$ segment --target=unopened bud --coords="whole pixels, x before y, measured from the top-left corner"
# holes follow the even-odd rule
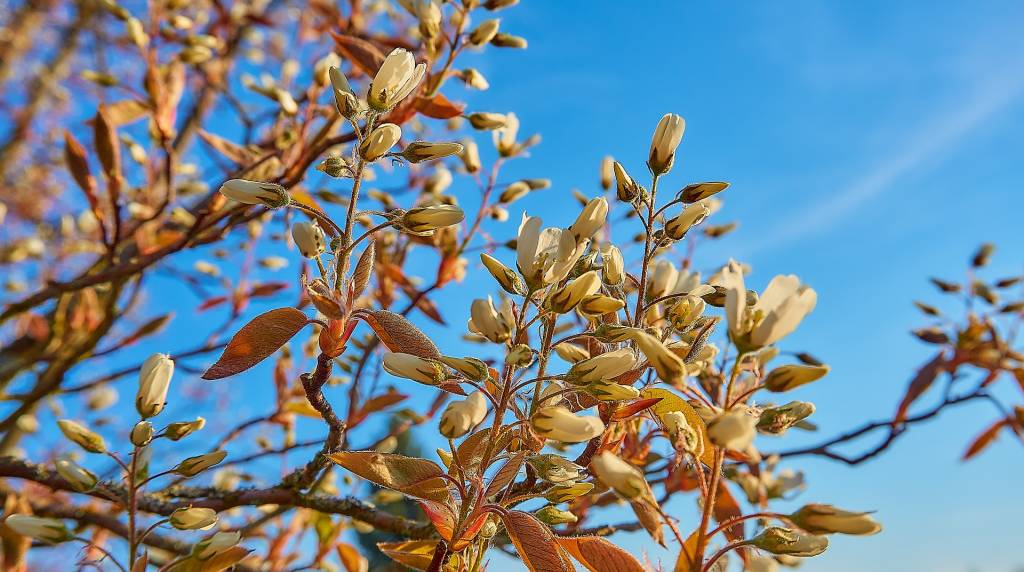
[[[676,149],[682,139],[685,128],[685,122],[682,117],[675,114],[665,114],[660,121],[652,139],[648,163],[651,172],[658,176],[670,170],[674,162]]]
[[[814,403],[795,401],[781,406],[764,409],[761,413],[757,423],[757,429],[763,433],[772,434],[781,434],[794,425],[813,414],[815,410]]]
[[[209,508],[179,508],[172,512],[169,518],[169,523],[175,528],[181,530],[207,530],[213,527],[216,523],[218,519],[216,511]]]
[[[57,473],[63,478],[78,492],[84,492],[92,489],[96,486],[98,479],[95,474],[82,467],[68,457],[58,459],[54,462]]]
[[[828,548],[828,539],[823,536],[818,536],[801,534],[789,529],[778,527],[767,527],[751,541],[753,546],[774,554],[781,554],[802,557],[808,557],[820,554]]]
[[[562,524],[577,522],[578,518],[571,512],[559,509],[554,506],[549,505],[533,513],[540,521],[552,526]]]
[[[105,441],[101,436],[90,430],[80,423],[66,419],[62,419],[57,422],[59,428],[66,437],[87,451],[94,453],[105,453],[107,450]]]
[[[220,463],[227,455],[226,451],[223,450],[198,456],[188,458],[180,462],[171,472],[186,477],[193,477],[210,468]]]
[[[22,514],[12,514],[3,521],[5,525],[17,534],[31,538],[35,540],[49,544],[54,544],[70,540],[74,537],[61,520],[33,516]]]
[[[240,179],[231,179],[223,184],[220,189],[220,193],[232,200],[245,204],[261,204],[270,208],[279,208],[288,205],[290,201],[290,197],[287,191],[280,185],[272,183],[265,183]]]
[[[130,440],[135,447],[143,447],[147,445],[152,441],[154,433],[154,426],[148,421],[144,420],[137,423],[133,428],[130,434]]]
[[[362,142],[359,147],[359,152],[362,158],[366,161],[371,162],[375,161],[388,153],[401,137],[402,134],[400,126],[390,123],[385,123],[376,127]]]
[[[165,436],[172,441],[177,441],[201,429],[205,426],[205,419],[201,417],[197,417],[194,421],[188,422],[177,422],[169,424],[165,432]]]
[[[773,392],[781,392],[788,391],[817,380],[825,376],[830,370],[828,365],[815,366],[807,365],[791,364],[778,367],[772,370],[764,380],[765,388]]]

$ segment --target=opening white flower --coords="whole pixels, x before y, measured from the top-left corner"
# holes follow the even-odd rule
[[[426,69],[425,63],[416,64],[413,54],[407,50],[400,48],[395,48],[385,59],[371,83],[367,97],[370,107],[379,112],[385,112],[391,109],[411,93],[423,79]]]

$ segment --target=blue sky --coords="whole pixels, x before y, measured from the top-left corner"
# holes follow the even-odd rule
[[[999,245],[989,276],[1004,276],[1022,271],[1024,167],[1024,73],[1023,4],[1011,2],[961,3],[830,2],[712,3],[527,0],[502,14],[504,30],[528,37],[529,50],[488,50],[461,63],[481,69],[492,87],[479,95],[452,85],[451,98],[468,100],[472,110],[517,112],[525,133],[540,132],[545,139],[528,160],[509,163],[501,178],[550,177],[555,184],[516,203],[512,220],[524,209],[551,224],[568,224],[578,211],[569,189],[596,195],[599,159],[610,153],[639,176],[657,118],[669,111],[685,116],[687,129],[668,188],[708,179],[732,182],[715,222],[739,220],[739,229],[722,240],[701,245],[696,266],[707,271],[732,256],[754,266],[748,283],[761,289],[775,273],[796,273],[819,292],[818,306],[783,349],[809,351],[834,367],[827,379],[791,396],[817,403],[820,436],[830,436],[870,419],[890,417],[914,368],[929,357],[929,349],[907,333],[925,322],[910,302],[940,300],[926,280],[930,275],[959,280],[967,258],[981,241]],[[950,412],[901,439],[886,456],[855,469],[825,461],[804,462],[809,488],[790,505],[824,501],[852,509],[877,509],[886,532],[870,538],[835,537],[829,552],[804,564],[808,571],[910,570],[1012,572],[1024,566],[1014,541],[1019,541],[1019,475],[1024,467],[1020,445],[1004,438],[968,465],[958,461],[964,447],[995,415],[987,405],[974,405]],[[227,402],[241,419],[265,410],[273,395],[264,367],[212,387],[213,397],[194,390],[203,386],[179,368],[186,395],[168,408],[167,419],[198,414],[210,419],[209,436],[228,422],[215,412]],[[220,317],[219,310],[195,315],[190,294],[157,277],[151,308],[166,299],[184,300],[175,327],[138,348],[138,355],[192,346],[181,332]],[[484,295],[494,287],[488,278],[449,288],[436,298],[453,328],[445,332],[426,325],[445,350],[456,353],[467,312],[465,299]],[[696,525],[694,505],[689,498],[669,507],[687,530]],[[647,537],[635,533],[621,539],[632,550],[646,549]],[[303,424],[299,440],[321,434],[320,425]],[[461,200],[474,192],[465,181],[452,188]],[[494,231],[498,239],[512,238],[514,223]],[[121,383],[126,408],[135,381]],[[786,436],[783,446],[817,439]],[[670,563],[675,551],[651,554]],[[76,383],[94,374],[75,371]],[[253,314],[271,306],[254,302]],[[371,430],[354,441],[369,442]],[[343,389],[328,397],[343,401]],[[191,254],[178,263],[187,269]]]

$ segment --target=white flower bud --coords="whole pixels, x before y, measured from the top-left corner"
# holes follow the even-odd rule
[[[504,290],[511,294],[522,295],[526,295],[526,290],[521,278],[510,268],[506,266],[493,257],[486,253],[481,253],[481,260],[486,268]]]
[[[524,181],[517,181],[508,185],[502,192],[499,197],[499,202],[507,204],[511,203],[527,195],[531,190],[528,184]]]
[[[503,343],[510,338],[514,321],[510,301],[504,300],[499,311],[495,309],[491,297],[485,299],[475,299],[471,305],[471,317],[468,324],[469,331],[482,335],[493,343]]]
[[[601,279],[596,271],[590,271],[569,282],[560,288],[552,292],[547,299],[547,306],[550,310],[559,314],[567,313],[575,308],[582,299],[593,294],[601,288]]]
[[[59,428],[66,437],[87,451],[94,453],[105,453],[107,449],[104,439],[96,433],[90,430],[80,423],[66,419],[62,419],[57,422]]]
[[[616,195],[619,200],[625,202],[632,202],[640,193],[640,188],[634,180],[619,162],[614,162],[612,167],[616,184]]]
[[[569,232],[573,234],[578,243],[582,240],[591,238],[598,230],[604,226],[609,209],[609,205],[604,197],[599,197],[589,201],[575,221],[569,228]]]
[[[633,351],[628,348],[623,348],[609,352],[575,363],[570,369],[567,375],[567,379],[576,384],[585,384],[615,378],[631,370],[636,363]]]
[[[481,46],[490,42],[498,32],[500,27],[500,19],[491,19],[483,22],[469,34],[468,40],[469,44],[476,46]]]
[[[476,358],[469,357],[459,358],[447,356],[442,356],[441,361],[445,364],[454,369],[467,378],[476,381],[485,381],[489,376],[489,370],[486,363]]]
[[[409,95],[419,84],[423,78],[426,70],[425,63],[416,64],[415,59],[412,53],[402,48],[395,48],[385,59],[371,83],[367,96],[367,100],[371,108],[379,112],[388,111]]]
[[[642,496],[650,489],[640,470],[610,452],[606,451],[595,456],[591,462],[591,470],[603,483],[614,490],[625,499],[631,500]]]
[[[407,145],[401,154],[403,158],[412,163],[417,163],[434,160],[463,153],[464,148],[462,144],[453,142],[435,142],[417,141]]]
[[[174,370],[174,361],[166,354],[156,353],[146,359],[141,368],[139,378],[139,385],[136,398],[136,409],[144,419],[158,415],[164,408],[171,378]]]
[[[450,439],[462,437],[485,418],[487,413],[487,405],[486,400],[482,393],[478,391],[471,394],[464,400],[452,401],[445,409],[441,417],[439,428],[442,435]]]
[[[665,223],[664,229],[666,236],[674,240],[678,240],[684,237],[690,228],[702,222],[711,212],[706,205],[702,203],[697,203],[687,207],[677,216]]]
[[[382,364],[385,371],[393,375],[429,385],[435,385],[446,380],[449,374],[441,363],[421,358],[410,354],[389,352],[384,355]]]
[[[460,76],[467,86],[479,90],[486,90],[489,88],[489,84],[487,80],[480,71],[474,68],[465,68],[460,75]]]
[[[326,242],[324,230],[317,223],[301,222],[297,222],[292,225],[291,232],[292,238],[300,253],[307,258],[314,258],[323,253],[326,249]]]
[[[562,359],[571,363],[576,363],[589,358],[590,354],[587,350],[578,345],[571,343],[560,343],[554,347],[555,351]]]
[[[17,534],[31,538],[44,543],[53,544],[71,540],[73,536],[61,520],[33,516],[22,514],[12,514],[2,522]]]
[[[537,474],[538,478],[554,484],[558,484],[572,482],[582,477],[583,467],[582,467],[557,455],[551,454],[539,454],[528,458],[527,462],[533,467]]]
[[[623,257],[620,250],[614,245],[609,244],[601,247],[601,256],[603,264],[602,269],[602,278],[605,284],[616,286],[622,284],[625,277]]]
[[[152,441],[154,434],[154,426],[148,421],[144,420],[137,423],[133,428],[130,434],[130,440],[135,447],[143,447],[147,445]]]
[[[463,150],[460,157],[467,172],[471,173],[477,173],[481,168],[481,163],[479,153],[479,147],[473,139],[469,138],[465,138],[462,142],[463,146]]]
[[[95,474],[82,467],[69,458],[66,457],[58,459],[54,462],[57,473],[69,483],[77,492],[84,492],[92,489],[96,486],[98,479]]]
[[[678,271],[670,260],[663,259],[656,262],[653,269],[649,275],[647,285],[647,295],[648,299],[653,300],[667,295],[674,286],[677,280],[678,275]]]
[[[270,208],[278,208],[286,206],[290,201],[290,197],[287,191],[280,185],[272,183],[265,183],[240,179],[232,179],[225,182],[220,189],[220,193],[230,199],[243,204],[261,204]]]
[[[685,372],[685,366],[682,359],[670,350],[657,338],[639,329],[630,337],[655,369],[659,378],[672,385],[680,384]]]
[[[600,185],[602,189],[606,191],[610,189],[612,184],[614,181],[614,159],[610,156],[605,156],[602,160],[600,166]]]
[[[537,518],[542,522],[551,526],[555,526],[560,524],[573,523],[577,522],[578,517],[571,512],[559,509],[553,505],[548,505],[539,510],[534,513]]]
[[[626,305],[623,300],[600,294],[593,294],[582,299],[578,307],[579,310],[583,315],[595,317],[615,313],[622,309]]]
[[[577,443],[589,440],[599,436],[604,432],[605,426],[599,417],[593,416],[577,416],[564,406],[550,406],[541,408],[536,412],[531,420],[534,429],[536,433],[547,438],[567,443]]]
[[[241,534],[238,530],[234,532],[218,532],[208,539],[196,544],[193,551],[196,557],[201,561],[209,560],[218,554],[238,544],[241,538]]]
[[[172,469],[172,473],[187,477],[192,477],[197,475],[209,468],[218,464],[226,457],[228,452],[221,450],[215,452],[188,458],[182,461]]]
[[[459,207],[454,205],[435,205],[431,206],[419,207],[408,210],[402,217],[402,228],[413,233],[428,233],[440,228],[448,227],[459,223],[464,220],[465,215]]]
[[[582,390],[601,401],[622,401],[635,399],[640,396],[640,392],[634,387],[617,383],[613,381],[598,381],[584,386]]]
[[[390,123],[385,123],[376,127],[363,141],[359,147],[359,152],[362,158],[366,161],[371,162],[375,161],[389,152],[392,147],[398,142],[401,137],[401,128],[397,125]]]
[[[842,510],[827,504],[812,503],[804,506],[796,512],[789,516],[789,520],[807,532],[813,534],[823,534],[838,533],[852,535],[872,535],[881,531],[882,526],[870,516],[870,512],[854,512]]]
[[[757,419],[749,414],[745,409],[737,408],[723,412],[709,423],[707,429],[709,439],[716,445],[732,451],[743,451],[751,445],[756,434],[755,430]]]
[[[650,170],[656,175],[660,175],[669,171],[673,164],[676,150],[683,136],[685,125],[683,118],[675,114],[665,114],[660,121],[652,139],[648,163]]]
[[[467,116],[472,127],[479,130],[492,130],[504,127],[508,121],[507,117],[502,114],[490,112],[476,112]]]
[[[215,510],[208,508],[179,508],[172,512],[169,518],[169,523],[175,528],[181,530],[207,530],[213,527],[217,523],[218,517]]]
[[[830,367],[826,365],[818,365],[790,364],[775,368],[764,379],[765,388],[773,392],[785,392],[817,380],[823,377],[830,371]]]

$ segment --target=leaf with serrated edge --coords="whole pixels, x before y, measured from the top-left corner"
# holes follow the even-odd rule
[[[410,354],[421,358],[438,360],[442,357],[439,349],[423,332],[402,315],[386,310],[362,312],[358,314],[374,331],[380,340],[390,351]]]
[[[216,380],[231,376],[251,368],[277,351],[285,344],[303,327],[309,322],[307,316],[297,309],[288,307],[272,310],[258,316],[240,329],[232,338],[217,362],[202,375],[203,380]]]

